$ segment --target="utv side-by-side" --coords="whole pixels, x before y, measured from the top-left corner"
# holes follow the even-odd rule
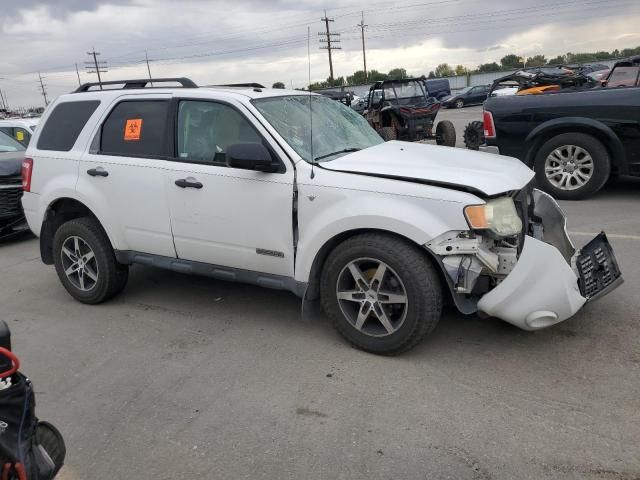
[[[455,128],[450,121],[440,121],[436,126],[435,136],[433,130],[436,116],[441,107],[441,103],[435,99],[428,96],[425,90],[423,79],[409,78],[407,79],[378,81],[371,88],[369,94],[368,108],[365,114],[367,121],[382,137],[386,141],[399,139],[411,141],[415,141],[435,138],[437,144],[451,147],[455,146],[456,140]]]

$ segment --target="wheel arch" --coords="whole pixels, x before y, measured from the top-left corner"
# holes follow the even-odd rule
[[[525,160],[526,165],[532,168],[538,151],[544,143],[556,136],[567,133],[581,133],[589,135],[595,138],[602,143],[608,153],[612,171],[624,171],[626,163],[626,156],[624,148],[621,142],[613,131],[606,125],[599,121],[587,118],[577,117],[569,117],[551,120],[540,125],[533,129],[528,135],[525,140],[527,154]]]
[[[77,218],[86,217],[90,217],[96,220],[101,226],[107,235],[112,245],[114,244],[112,239],[104,225],[92,209],[82,202],[72,197],[59,197],[49,203],[44,214],[40,235],[40,252],[42,260],[45,264],[49,265],[53,264],[53,238],[58,228],[67,221]]]
[[[376,233],[386,235],[403,241],[412,245],[416,246],[423,252],[423,256],[431,263],[435,270],[441,283],[443,291],[448,298],[451,299],[451,292],[449,288],[445,277],[443,271],[433,253],[409,237],[396,232],[379,228],[355,228],[340,232],[326,241],[318,251],[315,256],[310,269],[305,297],[306,300],[315,300],[319,298],[320,292],[320,277],[327,259],[330,254],[338,245],[355,236],[367,233]]]

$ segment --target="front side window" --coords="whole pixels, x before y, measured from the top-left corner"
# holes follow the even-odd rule
[[[298,154],[306,161],[329,161],[347,153],[345,150],[352,151],[363,149],[383,143],[382,138],[372,129],[364,118],[352,109],[342,104],[318,95],[290,95],[253,100],[253,104],[271,125]]]
[[[262,143],[262,138],[245,116],[230,106],[219,103],[204,101],[180,101],[178,112],[177,139],[178,158],[184,161],[202,163],[208,163],[222,165],[226,165],[226,152],[229,145],[244,143]]]
[[[169,101],[163,100],[136,100],[134,101],[122,101],[114,108],[103,125],[100,146],[100,154],[130,156],[157,157],[167,156],[166,130],[169,106]]]

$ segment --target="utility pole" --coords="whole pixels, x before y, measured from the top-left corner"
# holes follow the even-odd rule
[[[328,18],[325,9],[325,16],[320,20],[325,23],[326,32],[319,32],[318,35],[325,36],[327,37],[324,39],[320,39],[320,44],[327,44],[322,46],[321,45],[320,49],[325,49],[328,51],[330,71],[330,80],[332,84],[334,77],[333,71],[332,56],[332,50],[339,50],[342,48],[338,46],[333,46],[333,44],[337,44],[341,41],[337,38],[341,35],[338,33],[331,33],[329,25],[330,22],[334,22],[334,18]]]
[[[100,55],[100,53],[95,51],[95,47],[89,52],[86,54],[92,57],[93,61],[85,62],[85,66],[88,70],[87,73],[93,74],[93,73],[97,74],[99,86],[102,91],[102,86],[101,73],[106,73],[106,61],[98,61],[96,57]]]
[[[78,69],[78,65],[79,64],[75,63],[75,67],[77,75],[78,83],[80,87],[81,83],[81,82]]]
[[[8,111],[9,111],[9,106],[7,98],[6,91],[4,91],[0,93],[2,93],[3,101],[4,108]]]
[[[45,105],[45,107],[48,106],[48,101],[46,93],[45,86],[43,82],[43,78],[40,73],[41,72],[38,72],[39,82],[41,89],[42,94],[44,99]]]
[[[4,98],[2,91],[2,89],[0,89],[0,108],[3,109],[8,110],[8,109],[5,103]]]
[[[357,25],[357,26],[361,28],[362,45],[363,59],[364,65],[365,83],[366,82],[368,78],[367,67],[366,59],[365,40],[365,29],[368,25],[367,26],[364,22],[364,11],[362,11],[362,18],[361,23]]]
[[[149,62],[150,62],[148,57],[147,50],[145,50],[145,56],[148,73],[149,79],[151,80],[152,78],[151,72],[150,70],[150,66]],[[151,81],[151,86],[153,87],[153,83]]]

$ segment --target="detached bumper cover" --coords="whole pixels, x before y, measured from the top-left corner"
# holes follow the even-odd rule
[[[478,310],[506,321],[525,330],[537,330],[551,326],[569,318],[581,309],[587,301],[594,300],[610,292],[622,283],[622,277],[612,250],[607,241],[605,235],[601,234],[584,247],[576,256],[576,272],[571,267],[557,248],[530,236],[526,236],[523,249],[517,264],[509,275],[496,287],[482,297],[478,303]]]
[[[581,295],[576,275],[558,250],[553,246],[526,235],[523,249],[517,264],[509,275],[496,287],[482,297],[478,303],[478,309],[486,314],[506,321],[525,330],[535,330],[551,326],[572,316],[587,302],[586,298]]]

